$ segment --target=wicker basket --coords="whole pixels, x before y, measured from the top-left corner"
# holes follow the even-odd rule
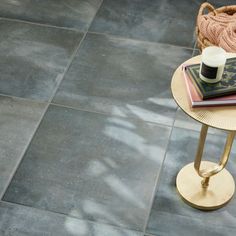
[[[197,18],[197,23],[199,17],[204,14],[204,10],[206,10],[206,8],[209,12],[213,12],[214,15],[216,15],[220,13],[226,13],[230,15],[234,14],[236,11],[236,5],[225,6],[215,9],[212,5],[207,2],[204,2],[200,7]],[[211,46],[215,45],[214,44],[210,42],[207,38],[203,36],[199,30],[198,25],[196,25],[196,29],[197,41],[198,46],[201,51],[206,47]]]

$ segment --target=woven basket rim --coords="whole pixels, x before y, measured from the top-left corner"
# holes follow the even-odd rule
[[[236,11],[236,5],[227,5],[229,6],[224,6],[217,8],[215,8],[215,10],[217,13],[221,13],[227,11],[232,11],[230,10],[235,11]]]

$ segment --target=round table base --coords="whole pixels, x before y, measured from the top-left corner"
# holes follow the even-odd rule
[[[190,205],[195,208],[206,210],[214,210],[219,208],[223,206],[228,202],[229,202],[233,195],[235,190],[235,185],[234,180],[231,174],[225,169],[210,178],[209,185],[207,188],[203,188],[201,183],[202,179],[197,173],[194,168],[194,163],[190,163],[181,169],[177,176],[176,183],[177,189],[182,198]],[[205,161],[201,161],[201,169],[207,169],[205,170],[212,169],[216,164],[216,163]]]

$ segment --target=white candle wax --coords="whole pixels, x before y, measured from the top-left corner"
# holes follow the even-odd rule
[[[199,75],[202,80],[208,83],[215,83],[220,81],[222,77],[226,60],[226,52],[222,48],[214,46],[210,46],[210,47],[205,48],[202,53],[202,59],[200,67]]]

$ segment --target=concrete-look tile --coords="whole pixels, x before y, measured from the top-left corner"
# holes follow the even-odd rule
[[[104,0],[102,5],[97,14],[89,30],[96,32],[108,33],[114,35],[143,40],[178,45],[182,46],[193,47],[194,43],[194,34],[196,17],[200,4],[203,0],[192,1],[190,5],[188,0],[180,0],[176,1],[172,0],[162,0],[158,1],[148,0],[132,0],[134,1],[124,0],[119,1],[115,0]]]
[[[53,27],[46,27],[4,20],[0,20],[0,69],[1,73],[0,82],[0,93],[3,94],[26,98],[36,99],[42,101],[47,101],[52,95],[58,83],[61,79],[63,73],[72,54],[82,38],[82,34],[69,30],[58,29]]]
[[[22,162],[4,196],[4,200],[62,213],[84,219],[88,219],[120,226],[125,226],[132,229],[141,230],[144,226],[156,181],[164,156],[171,128],[158,126],[141,122],[135,122],[120,118],[102,115],[54,106],[50,106],[26,153]]]
[[[142,233],[111,226],[102,224],[94,223],[77,219],[63,215],[31,208],[24,206],[6,203],[7,202],[0,202],[0,232],[1,236],[5,236],[9,235],[14,236],[44,236],[48,235],[53,236],[115,236],[142,236]]]
[[[159,183],[148,224],[147,231],[152,234],[163,235],[213,235],[234,235],[236,232],[236,198],[234,197],[229,204],[219,210],[206,212],[195,209],[185,204],[177,193],[175,183],[177,174],[183,166],[193,161],[196,152],[199,135],[199,132],[175,128],[174,127],[172,134],[163,168],[163,170],[159,179]],[[220,156],[223,151],[223,147],[225,140],[222,136],[212,135],[208,135],[204,153],[204,160],[208,160],[218,162]],[[234,157],[236,154],[235,147],[232,152],[231,157],[227,165],[227,169],[236,177],[236,161]]]
[[[184,235],[188,235],[199,236],[197,235],[206,236],[231,236],[236,235],[236,228],[229,227],[225,227],[224,225],[211,224],[211,222],[205,222],[204,220],[197,218],[182,216],[180,215],[176,216],[167,212],[159,212],[155,217],[155,222],[151,222],[157,225],[152,235],[146,235],[149,236],[155,235],[160,236],[171,236]],[[163,225],[163,222],[167,222],[167,224]]]
[[[0,195],[2,195],[7,186],[11,178],[14,173],[16,167],[22,157],[23,153],[25,149],[29,143],[41,117],[46,105],[33,102],[26,101],[4,97],[0,95],[0,161]]]
[[[61,27],[65,27],[74,28],[83,31],[87,30],[99,7],[102,1],[103,0],[85,0],[87,1],[79,0],[55,0],[45,1],[23,0],[0,0],[0,16],[3,17],[23,20],[27,21],[53,25]]]
[[[163,44],[150,43],[126,39],[122,39],[110,36],[92,34],[88,34],[81,46],[79,53],[74,60],[71,66],[58,90],[53,102],[74,107],[125,117],[130,117],[163,124],[172,125],[176,109],[176,105],[172,98],[170,90],[170,85],[172,74],[179,64],[191,56],[192,50],[171,46],[167,46]]]

